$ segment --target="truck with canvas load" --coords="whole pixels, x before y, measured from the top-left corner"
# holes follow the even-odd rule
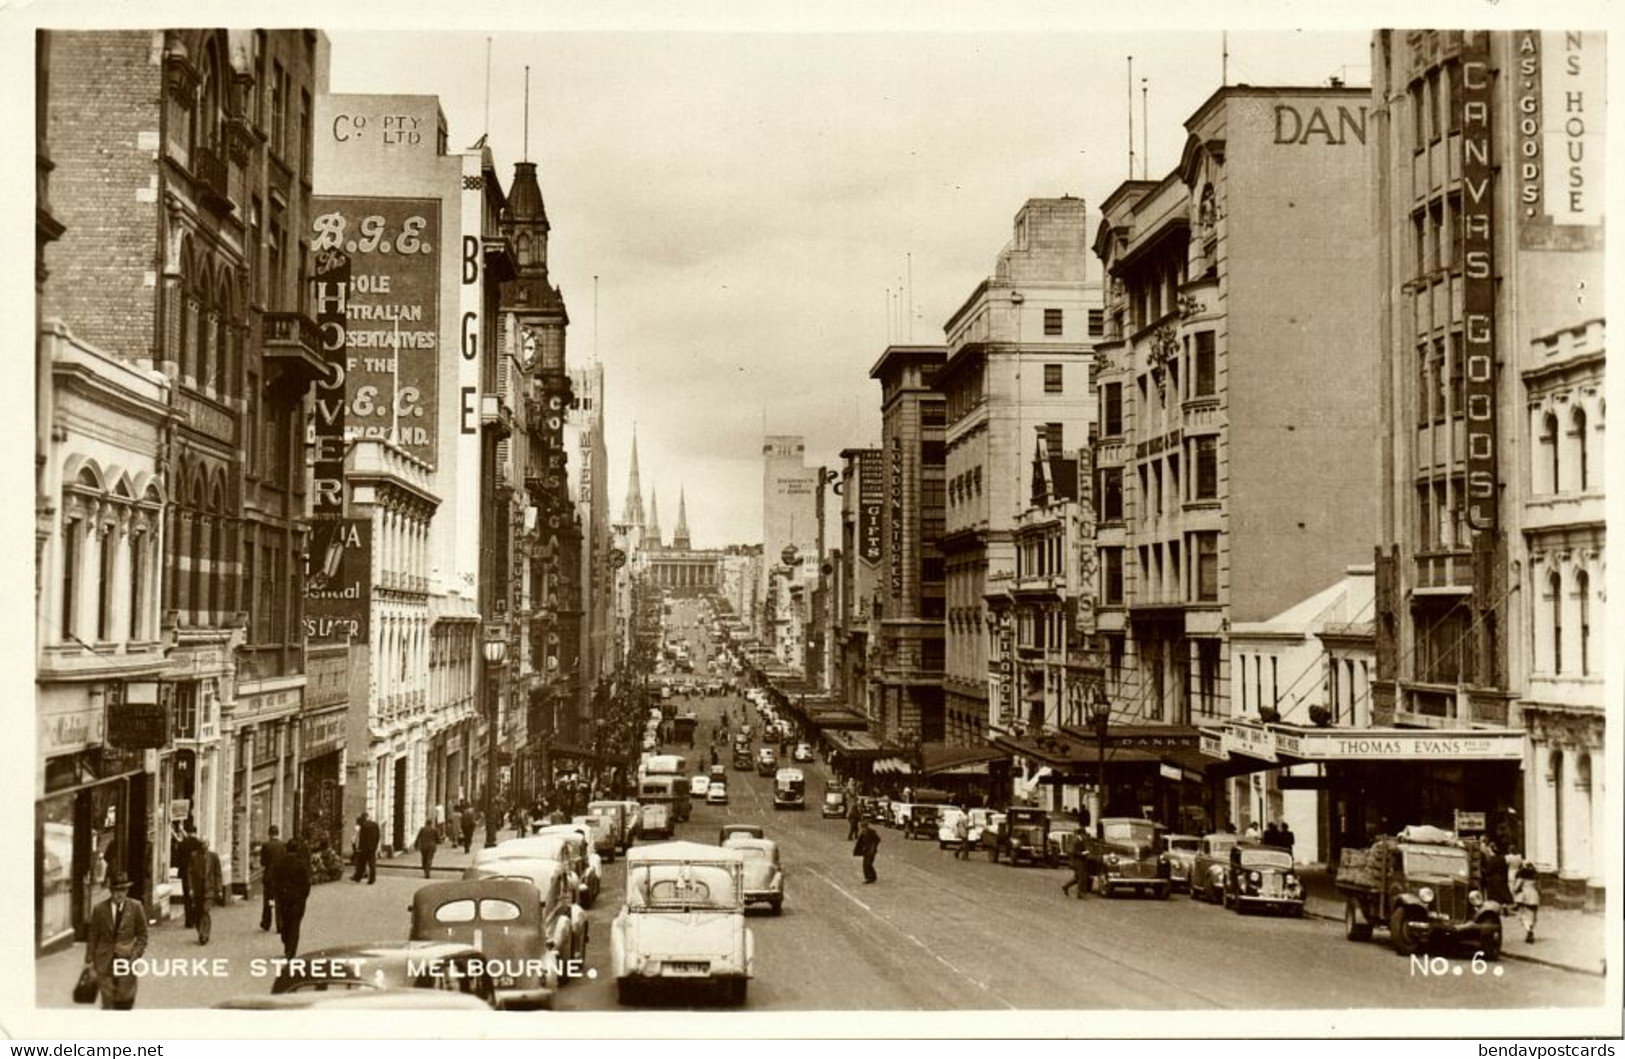
[[[1344,897],[1345,937],[1355,941],[1369,940],[1375,928],[1387,928],[1393,948],[1403,956],[1449,943],[1471,948],[1478,958],[1498,960],[1502,945],[1501,906],[1486,895],[1478,851],[1447,830],[1412,826],[1391,837],[1380,837],[1368,848],[1342,849],[1335,886]]]

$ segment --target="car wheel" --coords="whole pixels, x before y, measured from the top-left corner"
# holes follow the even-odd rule
[[[771,902],[772,913],[776,916],[782,914],[782,898],[780,899],[776,899]]]
[[[742,977],[729,980],[725,989],[726,1002],[733,1006],[742,1006],[746,1003],[748,984],[748,980]]]
[[[1396,952],[1403,956],[1409,956],[1417,950],[1418,944],[1410,929],[1410,923],[1406,916],[1404,907],[1395,908],[1390,919],[1390,931],[1392,943]]]
[[[622,978],[617,983],[617,997],[618,1003],[624,1006],[637,1004],[640,999],[640,991],[636,982],[630,978]]]
[[[1492,962],[1497,961],[1501,958],[1502,946],[1502,927],[1498,920],[1485,933],[1481,951],[1484,959]]]
[[[1158,889],[1156,895],[1159,900],[1166,900],[1170,897],[1172,890],[1171,885],[1164,885]]]

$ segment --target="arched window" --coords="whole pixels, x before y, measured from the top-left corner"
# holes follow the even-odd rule
[[[1559,474],[1560,466],[1558,437],[1559,433],[1558,421],[1556,415],[1548,413],[1545,417],[1540,439],[1541,451],[1541,466],[1547,476],[1545,482],[1546,488],[1539,491],[1554,493],[1560,491],[1561,485]]]
[[[232,345],[233,319],[231,291],[226,273],[223,269],[217,284],[214,301],[215,359],[217,367],[214,373],[216,394],[223,400],[234,396],[237,389],[233,377],[234,361]]]
[[[521,233],[516,240],[517,252],[517,263],[519,267],[525,267],[531,264],[532,241],[528,234]]]
[[[195,326],[196,385],[201,389],[213,390],[217,386],[213,323],[217,318],[206,264],[197,270],[195,296],[197,304]]]
[[[211,493],[210,502],[211,523],[209,530],[209,551],[210,567],[208,577],[208,609],[216,614],[223,611],[225,591],[224,534],[225,512],[222,487],[217,480]]]
[[[1563,665],[1562,660],[1562,581],[1560,573],[1555,572],[1550,575],[1548,585],[1552,635],[1552,673],[1561,674]]]
[[[1577,475],[1577,489],[1583,492],[1589,487],[1587,416],[1585,410],[1577,407],[1573,412],[1571,436],[1575,439],[1575,468]]]
[[[1582,570],[1576,573],[1575,594],[1578,600],[1579,640],[1579,650],[1580,672],[1583,677],[1589,675],[1589,634],[1590,630],[1589,599],[1589,574]]]
[[[194,320],[197,310],[194,292],[194,267],[189,243],[183,245],[181,256],[181,273],[175,293],[178,303],[175,307],[179,320],[176,333],[178,340],[177,361],[181,378],[196,377],[193,352],[196,333]]]
[[[205,529],[205,496],[202,478],[200,473],[194,480],[190,499],[192,526],[185,607],[193,624],[201,624],[200,614],[207,604],[203,596],[202,570],[205,563],[206,548]]]
[[[1565,863],[1564,824],[1564,768],[1565,764],[1563,750],[1552,750],[1549,759],[1549,775],[1553,790],[1553,812],[1550,822],[1550,829],[1554,839],[1554,867],[1561,870]]]

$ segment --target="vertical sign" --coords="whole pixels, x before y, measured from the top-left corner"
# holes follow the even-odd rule
[[[357,198],[320,197],[313,200],[314,253],[340,248],[350,257],[351,273],[343,331],[346,354],[346,437],[389,439],[428,464],[436,462],[436,425],[439,365],[440,201],[435,199]]]
[[[883,471],[879,451],[865,450],[858,453],[859,467],[859,550],[861,559],[867,563],[879,564],[883,553],[882,531],[883,511]]]
[[[313,479],[312,514],[315,518],[340,517],[343,513],[343,481],[345,412],[347,300],[351,275],[351,260],[342,248],[330,247],[314,251],[314,303],[323,359],[327,367],[327,376],[316,385],[314,403],[312,475]]]
[[[1516,69],[1513,83],[1516,111],[1516,164],[1520,247],[1530,249],[1586,249],[1600,246],[1603,205],[1606,110],[1606,36],[1598,32],[1525,30],[1513,35]]]
[[[1092,450],[1086,447],[1078,452],[1076,519],[1075,523],[1077,562],[1073,583],[1076,591],[1075,634],[1085,637],[1092,636],[1096,630],[1096,563],[1095,526],[1096,518],[1092,493],[1093,477]]]
[[[901,438],[894,437],[890,453],[890,483],[889,504],[890,526],[890,552],[888,563],[891,596],[896,599],[901,597],[903,588],[903,557],[904,465]]]
[[[1491,143],[1491,99],[1493,79],[1489,64],[1488,31],[1476,30],[1464,33],[1461,100],[1463,211],[1462,257],[1464,264],[1464,336],[1466,425],[1467,515],[1470,526],[1479,530],[1494,530],[1497,520],[1495,374],[1495,282],[1493,252],[1493,171]]]

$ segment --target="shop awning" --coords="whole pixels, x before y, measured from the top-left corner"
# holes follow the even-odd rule
[[[976,746],[972,745],[964,746],[933,742],[921,744],[922,775],[957,774],[986,774],[989,762],[1008,759],[1010,755],[1005,750],[986,745]]]
[[[867,728],[867,720],[864,716],[845,707],[825,708],[815,711],[809,708],[808,713],[808,721],[823,730],[840,729],[851,730]]]
[[[873,764],[873,771],[877,774],[912,774],[914,770],[908,762],[896,757],[883,757],[875,760]]]
[[[845,758],[851,760],[871,760],[884,756],[890,756],[894,751],[888,748],[865,731],[842,731],[832,730],[825,733],[832,746]]]
[[[1526,733],[1517,729],[1434,729],[1387,727],[1351,728],[1326,728],[1278,723],[1268,725],[1249,721],[1233,721],[1201,733],[1200,748],[1204,757],[1227,761],[1243,770],[1257,770],[1295,764],[1353,761],[1407,763],[1430,761],[1522,761]]]

